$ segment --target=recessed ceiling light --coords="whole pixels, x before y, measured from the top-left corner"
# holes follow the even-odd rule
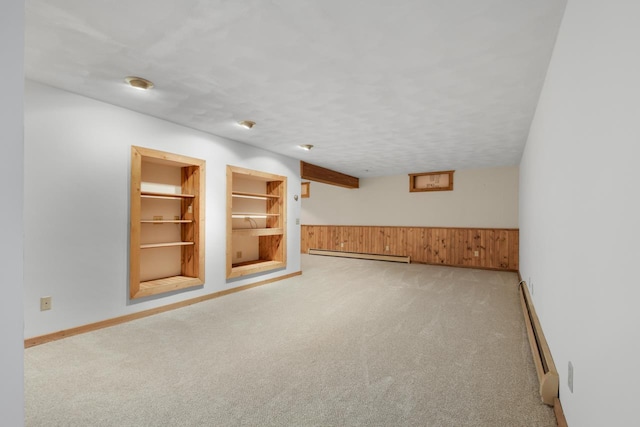
[[[143,78],[134,76],[129,76],[125,78],[125,80],[131,87],[141,90],[147,90],[153,88],[154,86],[153,82]]]
[[[310,144],[302,144],[304,145],[299,145],[299,148],[303,149],[307,151],[310,151],[314,146]]]
[[[245,120],[238,122],[239,125],[247,129],[251,129],[256,123],[253,121],[248,120]]]

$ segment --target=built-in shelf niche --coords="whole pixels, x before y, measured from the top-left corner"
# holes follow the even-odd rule
[[[129,284],[130,298],[134,299],[202,285],[204,281],[204,229],[205,161],[189,157],[146,148],[133,146],[131,152],[130,258],[130,277]]]
[[[227,279],[286,267],[286,191],[287,177],[233,166],[227,166]]]

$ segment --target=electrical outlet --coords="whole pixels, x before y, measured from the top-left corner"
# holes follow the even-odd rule
[[[479,251],[474,251],[474,257],[479,257]]]
[[[300,225],[300,219],[298,218],[296,218],[296,225]]]
[[[344,246],[344,242],[340,242],[340,247],[343,248]]]
[[[386,245],[385,247],[385,251],[389,251],[389,245]]]
[[[573,394],[573,383],[574,369],[571,361],[569,361],[568,364],[568,385],[569,389]]]
[[[50,310],[52,307],[52,299],[49,295],[49,297],[41,297],[40,302],[40,310],[43,311]]]
[[[237,251],[236,254],[236,258],[242,258],[242,251]]]

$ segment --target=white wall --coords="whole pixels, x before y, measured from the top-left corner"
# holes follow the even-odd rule
[[[360,179],[360,189],[347,189],[315,182],[310,183],[310,198],[303,199],[301,218],[302,224],[313,225],[372,225],[513,228],[518,228],[518,166],[454,171],[454,191],[422,192],[409,193],[409,175],[401,175],[364,179]]]
[[[520,168],[520,265],[523,278],[533,285],[533,299],[560,375],[560,395],[569,426],[589,427],[638,425],[638,395],[640,348],[640,290],[636,264],[640,258],[640,202],[639,198],[640,170],[638,163],[640,152],[640,24],[640,2],[621,0],[569,0]],[[574,391],[570,393],[567,382],[569,360],[574,365]]]
[[[298,161],[111,105],[28,81],[25,102],[25,271],[24,279],[25,337],[32,337],[127,314],[294,272],[300,271],[300,231],[294,220],[299,217],[300,203],[293,200],[294,190],[300,186]],[[130,150],[131,144],[206,159],[206,282],[203,288],[129,302],[128,297],[128,253]],[[288,199],[287,269],[232,281],[225,280],[226,200],[226,164],[250,168],[287,176],[290,189]],[[52,296],[52,311],[39,311],[40,296]]]
[[[3,199],[0,211],[0,284],[3,293],[0,299],[0,341],[1,345],[0,382],[0,410],[3,425],[12,426],[24,426],[23,369],[23,309],[21,304],[23,291],[23,103],[24,11],[24,0],[7,0],[0,3],[0,52],[2,59],[0,71],[0,180],[3,184]]]

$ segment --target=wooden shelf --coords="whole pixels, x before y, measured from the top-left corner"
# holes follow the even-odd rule
[[[256,193],[246,192],[241,192],[235,191],[232,193],[232,197],[247,198],[266,199],[270,198],[276,199],[280,196],[269,194]]]
[[[145,198],[171,199],[179,199],[177,200],[188,198],[195,198],[195,195],[187,194],[179,194],[167,193],[153,192],[141,191],[140,197]]]
[[[272,260],[254,260],[245,262],[233,264],[232,267],[232,271],[230,277],[238,277],[250,274],[286,267],[286,263],[284,262]]]
[[[136,298],[154,295],[160,293],[169,292],[203,284],[204,283],[199,277],[177,276],[173,276],[144,282],[140,282],[138,291],[135,295]]]
[[[257,217],[261,218],[270,217],[276,217],[281,215],[277,213],[252,212],[233,212],[232,214],[232,218],[236,219],[248,217]]]
[[[142,220],[139,222],[147,224],[158,224],[173,223],[177,224],[186,223],[190,223],[195,222],[192,220]]]
[[[233,229],[232,231],[234,236],[262,236],[277,235],[281,235],[284,233],[282,228],[245,228],[243,229]]]
[[[164,247],[183,246],[193,245],[195,243],[193,242],[169,242],[165,243],[159,243],[145,244],[141,244],[140,247],[141,249],[160,248]]]

